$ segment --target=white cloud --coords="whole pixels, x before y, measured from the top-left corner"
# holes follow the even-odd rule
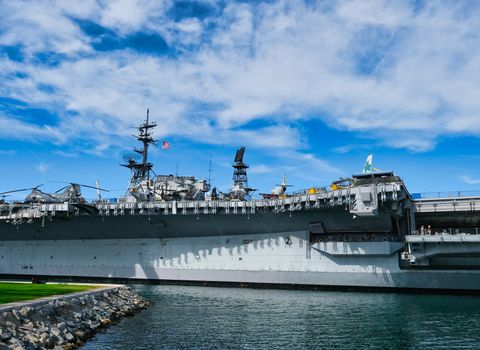
[[[28,55],[32,55],[39,52],[51,52],[63,54],[70,54],[78,52],[87,52],[91,51],[87,38],[83,36],[78,26],[74,24],[69,16],[82,14],[89,15],[95,7],[92,1],[82,1],[82,5],[74,4],[70,7],[65,7],[60,3],[56,4],[46,1],[37,2],[15,1],[9,1],[1,3],[2,19],[0,26],[3,30],[0,40],[0,45],[21,45],[24,53]]]
[[[375,143],[369,143],[367,144],[348,144],[346,145],[333,148],[331,151],[340,154],[345,154],[349,153],[353,151],[358,153],[360,151],[365,154],[371,153],[373,148],[378,147],[379,145]],[[392,147],[397,147],[398,149],[398,146],[392,145]]]
[[[61,52],[70,57],[51,67],[28,60],[21,64],[0,58],[1,94],[60,114],[61,122],[55,129],[15,123],[36,137],[54,133],[47,138],[60,142],[73,138],[89,137],[97,144],[92,149],[100,152],[119,136],[128,136],[124,128],[144,119],[144,111],[148,106],[159,123],[159,135],[178,135],[208,143],[246,143],[259,147],[275,148],[290,147],[301,149],[307,143],[301,131],[290,122],[310,118],[320,118],[331,127],[362,133],[391,147],[425,151],[434,148],[439,136],[461,134],[480,136],[480,108],[478,74],[480,67],[480,47],[477,31],[480,24],[479,7],[473,6],[467,10],[462,2],[431,2],[416,11],[409,2],[371,1],[345,1],[327,6],[320,4],[306,5],[301,1],[281,1],[261,4],[229,3],[219,17],[204,19],[185,19],[177,23],[166,16],[172,2],[136,1],[98,3],[90,1],[69,6],[56,2],[40,2],[26,5],[21,2],[4,2],[1,6],[4,20],[1,26],[0,45],[21,45],[28,56],[47,51]],[[130,50],[100,53],[93,50],[90,38],[72,21],[72,17],[90,19],[123,35],[141,30],[158,31],[172,47],[183,45],[179,56],[146,56]],[[254,130],[242,128],[245,124],[259,119],[266,120],[275,125]],[[198,112],[198,101],[215,107],[210,111]],[[25,72],[29,77],[11,78],[15,71]],[[52,86],[54,93],[47,92],[40,86]],[[329,166],[319,161],[318,167],[328,171]]]
[[[47,141],[54,143],[61,143],[65,141],[65,135],[57,128],[46,126],[41,126],[34,124],[24,122],[4,116],[0,111],[0,137],[7,139],[17,139],[30,142]]]
[[[195,19],[186,19],[181,21],[177,24],[177,28],[181,31],[187,33],[194,33],[196,34],[202,31],[202,27],[200,23],[199,20]]]
[[[476,179],[471,177],[467,175],[465,175],[460,177],[461,180],[470,185],[479,185],[480,183],[480,179]]]
[[[313,154],[307,153],[302,153],[294,154],[294,153],[290,155],[290,158],[296,159],[300,162],[304,161],[303,162],[310,165],[310,167],[314,169],[316,173],[333,173],[339,175],[343,174],[343,171],[336,167],[330,164],[324,160],[320,159]]]
[[[122,35],[142,29],[150,26],[151,22],[155,22],[163,17],[166,5],[171,4],[171,1],[135,0],[116,0],[107,2],[100,12],[100,21],[103,26],[113,28]]]
[[[252,166],[249,171],[252,174],[264,174],[271,173],[275,171],[276,170],[271,167],[269,167],[263,164],[257,164],[259,165]]]
[[[36,168],[37,171],[42,174],[46,174],[49,170],[50,169],[49,165],[44,163],[41,163],[37,165]]]
[[[343,146],[337,147],[332,150],[335,152],[341,154],[345,154],[350,152],[356,148],[356,145],[345,145]]]

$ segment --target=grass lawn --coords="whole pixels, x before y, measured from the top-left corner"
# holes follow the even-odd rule
[[[35,299],[55,295],[65,294],[89,290],[97,288],[97,286],[85,285],[48,284],[13,283],[0,282],[0,304]]]

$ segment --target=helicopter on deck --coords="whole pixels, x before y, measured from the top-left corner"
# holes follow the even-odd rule
[[[97,186],[96,187],[92,186],[75,183],[70,183],[53,193],[49,193],[41,190],[38,188],[44,185],[42,184],[32,188],[19,189],[0,193],[0,196],[4,196],[13,193],[17,192],[21,192],[30,190],[31,192],[28,194],[23,202],[28,204],[37,203],[62,203],[66,202],[77,203],[84,203],[85,201],[81,194],[81,186],[96,189],[98,194],[100,190],[108,192],[108,190],[102,189]]]

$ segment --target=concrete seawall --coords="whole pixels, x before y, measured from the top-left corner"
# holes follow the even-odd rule
[[[11,303],[0,306],[0,350],[9,349],[24,350],[47,349],[74,349],[80,346],[97,332],[123,317],[131,315],[148,307],[149,303],[126,286],[120,285],[109,285],[98,289],[59,296],[53,296],[26,302]]]

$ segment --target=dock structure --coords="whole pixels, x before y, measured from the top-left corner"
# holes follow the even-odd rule
[[[455,212],[471,212],[480,211],[480,196],[470,196],[468,197],[455,197],[433,198],[416,199],[414,203],[415,205],[415,211],[418,213]]]
[[[408,235],[405,237],[407,248],[403,258],[409,262],[410,266],[418,266],[436,268],[440,268],[457,267],[461,264],[465,268],[473,268],[478,269],[480,250],[480,234],[468,234],[462,233],[460,234],[420,235]]]
[[[416,230],[420,233],[425,233],[429,234],[442,233],[456,234],[461,233],[478,234],[480,227],[480,196],[461,196],[451,197],[425,198],[413,200],[414,206],[416,225]]]

